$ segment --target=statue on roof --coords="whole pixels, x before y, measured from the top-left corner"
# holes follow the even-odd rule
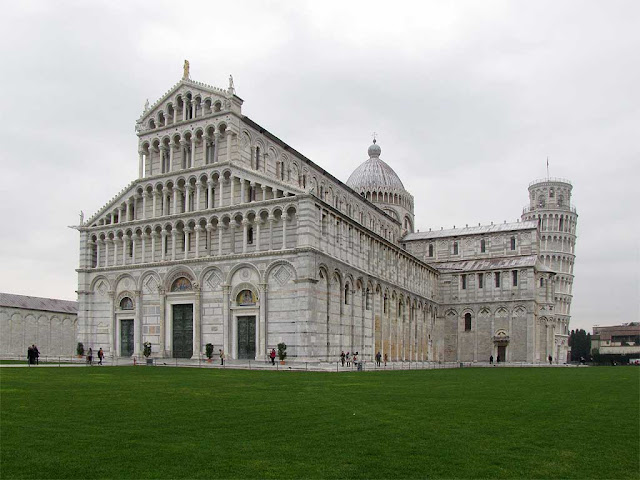
[[[183,73],[183,79],[187,79],[190,78],[189,67],[189,62],[188,60],[184,60]]]
[[[144,112],[147,112],[149,109],[150,104],[148,99],[147,98],[144,106]]]
[[[81,209],[79,216],[80,216],[80,221],[79,225],[82,226],[84,222],[84,213]]]
[[[228,93],[231,94],[235,94],[234,83],[232,75],[229,75],[229,82]]]

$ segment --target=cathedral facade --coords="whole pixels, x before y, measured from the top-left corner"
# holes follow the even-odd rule
[[[508,362],[562,361],[566,358],[576,213],[570,206],[570,183],[561,181],[552,187],[563,192],[564,204],[549,203],[549,184],[535,186],[521,223],[415,233],[414,200],[391,167],[381,159],[381,148],[375,143],[369,147],[367,160],[343,183],[242,113],[242,99],[235,94],[232,79],[225,90],[191,80],[186,69],[184,77],[153,105],[147,105],[136,126],[139,143],[139,176],[80,227],[80,254],[78,297],[78,341],[116,356],[140,356],[147,341],[154,357],[200,357],[209,343],[232,359],[264,359],[268,351],[284,341],[290,360],[334,361],[342,351],[356,352],[370,360],[378,351],[392,361],[446,361],[485,362],[492,356]],[[561,231],[546,231],[560,214],[566,216]],[[559,265],[560,253],[572,262]],[[559,274],[563,279],[561,291],[557,289]]]

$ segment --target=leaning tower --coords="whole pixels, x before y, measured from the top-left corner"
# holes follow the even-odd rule
[[[573,271],[574,267],[577,217],[576,209],[571,204],[572,184],[567,180],[558,178],[548,178],[534,181],[529,185],[529,206],[523,209],[522,220],[538,220],[540,235],[540,246],[539,257],[541,262],[556,273],[555,277],[554,312],[548,315],[546,326],[552,330],[547,337],[546,353],[553,356],[555,361],[562,363],[566,361],[573,282],[574,278]]]

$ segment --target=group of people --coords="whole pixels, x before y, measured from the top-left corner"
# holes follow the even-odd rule
[[[30,366],[34,364],[39,364],[39,353],[40,353],[36,345],[34,344],[30,346],[29,346],[27,351],[28,365]]]
[[[92,348],[89,348],[86,358],[86,361],[88,365],[93,365],[93,352]],[[99,365],[103,365],[104,353],[102,348],[100,348],[98,352]]]
[[[381,365],[382,359],[382,355],[380,351],[378,351],[375,357],[376,363],[376,364],[379,368]],[[388,361],[388,357],[386,352],[384,355],[384,366],[386,367]]]
[[[489,359],[489,363],[492,364],[494,363],[494,359],[493,355],[490,355]],[[496,361],[496,363],[500,363],[502,360],[500,356],[501,355],[498,355]]]
[[[353,366],[357,366],[359,352],[355,352],[354,354],[349,353],[351,352],[346,352],[342,351],[340,355],[340,360],[343,367],[345,366],[350,367],[353,362]]]

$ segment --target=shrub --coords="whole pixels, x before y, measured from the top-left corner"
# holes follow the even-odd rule
[[[278,343],[277,347],[278,351],[278,357],[280,361],[284,361],[287,355],[286,351],[287,345],[283,342],[279,343]]]
[[[84,347],[82,342],[78,342],[76,350],[78,356],[80,356],[84,355]]]
[[[206,346],[206,355],[208,359],[211,359],[213,355],[214,346],[210,343],[207,343]]]
[[[144,342],[144,346],[143,355],[148,358],[151,354],[151,343],[147,341],[148,342]]]

